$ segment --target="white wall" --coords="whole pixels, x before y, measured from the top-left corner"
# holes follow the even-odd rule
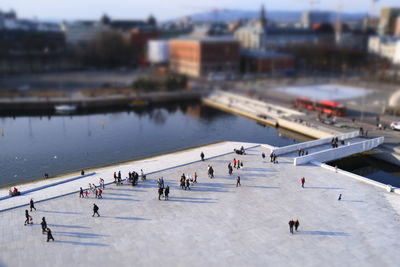
[[[346,157],[355,154],[370,150],[378,146],[383,143],[385,137],[380,137],[368,140],[359,142],[352,144],[343,146],[336,148],[332,148],[318,152],[303,156],[294,158],[294,165],[306,164],[312,161],[326,162]]]
[[[305,149],[313,147],[330,143],[332,139],[332,137],[328,137],[328,138],[319,139],[315,140],[287,146],[278,148],[274,150],[274,153],[279,156],[280,155],[296,151],[300,149]],[[337,136],[340,142],[340,140],[344,140],[354,138],[359,136],[359,131],[353,131],[355,132],[344,133],[346,134],[336,135]]]

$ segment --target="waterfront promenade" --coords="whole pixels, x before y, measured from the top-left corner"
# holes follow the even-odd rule
[[[136,188],[129,185],[106,185],[102,199],[80,199],[77,193],[37,203],[37,210],[31,213],[34,219],[34,226],[24,226],[24,211],[28,206],[0,212],[1,235],[0,250],[0,266],[109,266],[113,265],[130,266],[267,266],[397,266],[400,259],[397,249],[400,217],[400,196],[312,164],[294,166],[290,157],[279,158],[279,164],[270,163],[268,156],[272,147],[253,144],[227,142],[148,159],[144,161],[160,171],[148,175],[147,182],[140,182]],[[128,169],[140,171],[140,164],[134,162],[107,167],[107,172],[96,170],[108,182],[113,180],[111,172],[121,170],[124,178]],[[179,189],[179,179],[182,173],[192,174],[196,171],[199,175],[198,182],[189,190]],[[162,176],[171,189],[169,201],[158,200],[156,179]],[[56,241],[47,243],[39,224],[44,215]],[[234,157],[243,161],[245,167],[228,176],[227,165]],[[288,224],[289,219],[300,219],[299,231],[290,235]],[[248,147],[246,156],[232,153],[233,148],[238,148],[242,145]],[[207,167],[210,163],[215,169],[215,179],[207,178]],[[92,217],[92,203],[99,205],[101,217]],[[98,174],[83,179],[98,184]],[[206,154],[206,162],[199,161],[200,150]],[[236,187],[236,175],[241,175],[241,187]],[[301,188],[300,179],[304,176],[306,180],[305,188]],[[344,195],[341,201],[336,200],[339,194]],[[262,152],[267,156],[263,161]],[[71,186],[65,183],[62,187]]]

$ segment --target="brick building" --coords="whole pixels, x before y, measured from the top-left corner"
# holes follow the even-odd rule
[[[188,75],[193,77],[206,76],[212,74],[235,74],[239,71],[240,53],[239,42],[229,37],[205,37],[203,38],[187,38],[171,40],[170,43],[170,69],[175,72]]]

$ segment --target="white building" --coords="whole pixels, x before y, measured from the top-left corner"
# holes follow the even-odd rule
[[[62,23],[61,27],[65,34],[66,43],[70,45],[78,45],[92,40],[99,34],[104,31],[108,30],[109,28],[108,26],[97,22],[89,21],[78,21],[71,23]]]
[[[165,40],[150,40],[148,43],[148,59],[152,64],[156,64],[165,63],[169,61],[169,42]]]
[[[373,36],[369,38],[368,43],[368,49],[369,53],[375,54],[388,59],[393,63],[396,64],[400,64],[400,37],[386,36]]]

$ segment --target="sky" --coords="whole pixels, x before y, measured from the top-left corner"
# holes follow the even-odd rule
[[[266,6],[266,10],[301,11],[313,9],[322,10],[336,10],[339,3],[343,12],[354,12],[369,13],[374,10],[374,14],[378,14],[380,7],[400,7],[400,0],[378,0],[373,10],[372,5],[373,0],[269,0],[265,1],[261,0],[0,0],[0,9],[6,11],[12,9],[16,11],[19,17],[24,18],[51,19],[64,19],[68,20],[77,19],[98,19],[105,13],[115,19],[145,19],[152,13],[159,21],[176,18],[196,13],[208,12],[217,9],[231,9],[258,10],[262,3]]]

